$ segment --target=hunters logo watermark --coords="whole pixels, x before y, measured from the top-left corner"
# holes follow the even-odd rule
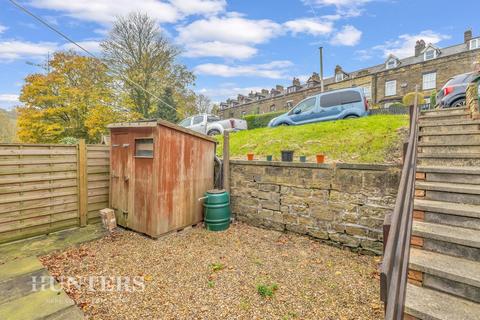
[[[69,290],[73,288],[79,290],[86,287],[88,292],[136,292],[145,290],[145,276],[136,276],[132,277],[126,276],[97,276],[79,277],[61,276],[56,278],[49,276],[32,276],[32,291],[36,291],[51,290],[59,292],[65,289]]]

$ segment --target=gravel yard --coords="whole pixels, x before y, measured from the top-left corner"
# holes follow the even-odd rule
[[[316,242],[304,237],[255,228],[242,224],[235,224],[227,232],[211,233],[199,228],[195,228],[154,240],[132,232],[125,231],[73,248],[45,256],[40,259],[55,277],[70,276],[78,278],[92,276],[116,276],[143,277],[145,289],[131,292],[113,290],[113,286],[106,286],[107,290],[90,291],[87,284],[77,287],[63,282],[67,292],[91,319],[380,319],[384,317],[379,298],[378,257],[360,256],[354,253]]]

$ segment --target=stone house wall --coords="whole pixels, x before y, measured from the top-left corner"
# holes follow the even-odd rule
[[[232,212],[238,220],[259,227],[308,235],[316,239],[338,245],[348,247],[355,251],[376,254],[382,254],[382,226],[385,215],[393,210],[400,176],[400,166],[380,165],[338,164],[291,163],[256,161],[231,161],[230,166]]]

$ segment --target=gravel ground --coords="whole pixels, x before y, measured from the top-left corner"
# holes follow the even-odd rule
[[[66,291],[84,311],[89,319],[377,319],[384,318],[379,298],[378,257],[361,256],[351,252],[322,244],[305,237],[261,229],[238,223],[225,232],[211,233],[199,228],[195,228],[154,240],[132,232],[126,231],[61,252],[54,253],[40,258],[51,273],[64,284]],[[132,285],[134,292],[114,291],[115,287],[107,281],[106,290],[101,291],[100,284],[94,285],[95,291],[89,291],[87,284],[76,287],[69,284],[59,276],[70,276],[78,278],[89,276],[118,276],[141,277],[145,286],[143,291]],[[258,292],[258,285],[263,285],[272,290],[273,296],[262,297]]]

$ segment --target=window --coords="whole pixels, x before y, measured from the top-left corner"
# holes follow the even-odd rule
[[[135,142],[135,157],[149,158],[153,158],[153,138],[143,138],[141,139],[136,139]]]
[[[362,87],[364,91],[364,94],[367,99],[371,99],[371,86],[364,86],[366,87]]]
[[[436,88],[436,72],[434,72],[432,73],[424,74],[423,77],[423,85],[422,83],[423,90],[434,89]]]
[[[179,123],[180,126],[185,127],[189,127],[191,123],[191,118],[186,118],[188,119],[185,119]]]
[[[270,106],[270,112],[272,112],[276,111],[276,108],[274,104]]]
[[[195,116],[193,119],[193,125],[201,124],[203,122],[204,118],[204,116]]]
[[[207,122],[210,123],[220,121],[220,118],[216,116],[212,115],[208,115],[207,118]]]
[[[395,80],[391,80],[393,81],[387,81],[385,84],[385,96],[391,96],[396,95],[396,89],[397,81]]]
[[[294,108],[290,114],[306,113],[314,110],[316,105],[316,98],[314,97],[312,98],[310,98],[301,102]]]
[[[424,57],[425,62],[426,60],[430,60],[435,59],[437,54],[436,50],[432,49],[430,49],[426,51],[425,50]]]
[[[296,87],[294,86],[290,87],[287,89],[288,94],[289,93],[292,93],[296,91]]]
[[[397,60],[392,58],[393,59],[389,59],[386,64],[386,69],[391,69],[397,67]]]
[[[344,74],[342,73],[337,73],[335,76],[335,81],[338,82],[344,80]]]
[[[480,48],[480,39],[478,38],[474,39],[471,39],[469,43],[469,49],[472,50]]]
[[[353,91],[346,91],[334,93],[325,94],[320,97],[320,106],[323,108],[327,108],[351,103],[360,102],[362,99],[360,93]]]

